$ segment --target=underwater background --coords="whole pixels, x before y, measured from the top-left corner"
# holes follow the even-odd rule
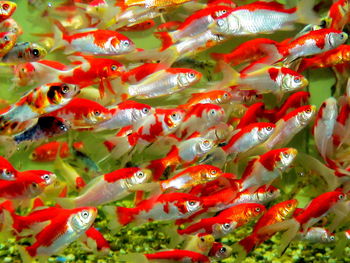
[[[156,222],[148,223],[138,226],[125,226],[114,235],[109,231],[107,221],[103,213],[99,213],[95,225],[109,242],[112,250],[106,255],[98,255],[86,250],[77,242],[73,242],[58,256],[50,256],[47,262],[122,262],[119,256],[131,253],[149,253],[160,250],[170,248],[170,239],[172,224],[165,222]],[[328,244],[311,244],[304,242],[292,242],[288,249],[283,256],[277,257],[275,253],[278,247],[280,235],[276,234],[248,255],[244,262],[336,262],[350,262],[350,248],[345,240],[341,241],[343,248],[339,248],[339,242]],[[84,178],[88,179],[91,174],[105,174],[121,167],[117,160],[105,159],[108,152],[103,146],[95,147],[112,132],[102,132],[98,133],[70,131],[65,135],[48,140],[73,141],[78,139],[84,142],[84,152],[94,162],[78,162],[71,158],[67,159]],[[295,166],[282,176],[281,180],[274,183],[281,191],[281,196],[273,203],[292,198],[298,199],[299,203],[298,207],[303,207],[309,202],[311,198],[324,192],[327,186],[321,177],[309,174],[300,167]],[[13,16],[23,29],[24,34],[20,36],[19,41],[30,41],[40,43],[40,37],[33,36],[33,33],[47,33],[52,31],[51,23],[47,22],[49,18],[40,16],[44,10],[64,2],[56,0],[51,1],[37,0],[18,0],[17,9]],[[214,72],[215,62],[209,55],[212,51],[222,53],[231,51],[234,47],[255,37],[239,37],[233,38],[225,43],[194,56],[195,61],[183,61],[185,67],[193,68],[203,73],[203,77],[200,83],[195,86],[192,91],[209,81],[221,80],[221,75]],[[307,89],[311,94],[310,103],[319,107],[323,101],[331,95],[331,88],[335,81],[332,71],[328,69],[315,69],[303,73],[310,83]],[[30,159],[30,154],[39,144],[34,144],[22,146],[8,159],[18,170],[43,169],[55,172],[59,179],[64,180],[62,175],[53,162],[35,162]],[[11,88],[13,74],[9,66],[0,66],[0,98],[12,103],[33,87],[21,87]],[[0,262],[21,262],[20,255],[15,245],[26,245],[25,240],[17,241],[13,238],[4,241],[0,234]],[[319,158],[311,135],[309,126],[298,134],[294,138],[288,145],[313,156]],[[134,41],[137,47],[147,49],[160,47],[160,41],[154,37],[151,30],[136,32],[122,32]],[[183,103],[188,99],[188,90],[158,99],[141,100],[142,102],[153,106],[171,106]],[[255,223],[252,222],[238,229],[228,236],[221,238],[221,242],[230,246],[249,234]],[[298,24],[294,31],[279,31],[265,37],[278,41],[293,36],[302,29],[303,25]],[[143,153],[133,157],[132,163],[140,164],[156,158],[154,153],[147,150]],[[63,63],[68,62],[60,50],[48,54],[45,58],[59,61]],[[83,92],[78,96],[98,100],[99,96],[98,92]],[[130,197],[114,204],[128,207],[132,207],[134,198]],[[275,101],[273,96],[265,98],[266,105],[274,106]],[[280,3],[294,6],[297,1],[279,0]],[[233,256],[219,262],[235,262]],[[165,15],[166,22],[174,19]],[[48,201],[48,205],[52,205],[55,201]],[[247,3],[254,1],[243,1]]]

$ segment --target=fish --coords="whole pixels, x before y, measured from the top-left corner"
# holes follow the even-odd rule
[[[302,233],[306,233],[306,231],[325,216],[332,211],[336,213],[341,213],[341,211],[337,211],[337,204],[341,204],[346,198],[345,194],[339,191],[332,191],[328,192],[325,192],[311,200],[309,204],[304,208],[304,210],[297,214],[291,219],[281,222],[270,225],[260,229],[261,233],[271,233],[271,231],[276,232],[286,230],[288,230],[283,234],[279,251],[279,254],[287,249],[288,245],[293,239],[297,234],[299,230]]]
[[[15,2],[9,1],[0,1],[0,11],[1,13],[0,18],[0,22],[2,22],[10,18],[14,12],[15,12],[17,8],[17,4]]]
[[[178,230],[176,231],[181,235],[185,235],[196,234],[201,233],[210,234],[216,239],[220,238],[229,234],[234,230],[237,224],[238,223],[230,220],[231,219],[216,217],[213,217],[209,218],[205,218],[200,220],[200,221],[189,226],[184,229]]]
[[[125,36],[119,33],[112,30],[104,30],[95,28],[91,28],[85,29],[80,32],[73,34],[69,34],[63,26],[56,20],[54,30],[55,38],[55,42],[54,47],[50,50],[53,51],[61,47],[65,47],[65,52],[67,53],[80,52],[97,55],[120,55],[129,53],[135,50],[135,45],[132,40]]]
[[[17,178],[14,180],[0,180],[0,188],[1,190],[0,197],[12,200],[27,200],[36,197],[44,191],[46,187],[54,183],[56,179],[56,175],[48,171],[42,170],[28,170],[17,173]]]
[[[201,207],[201,201],[199,197],[184,193],[170,193],[166,194],[157,195],[141,202],[134,208],[119,207],[107,206],[102,209],[108,217],[112,219],[110,226],[113,231],[120,225],[124,226],[133,222],[138,223],[157,220],[173,220],[187,217],[199,210]]]
[[[146,258],[152,262],[152,261],[157,260],[155,261],[162,260],[170,260],[178,262],[182,262],[186,260],[191,263],[209,263],[210,259],[206,256],[200,253],[195,252],[186,250],[172,249],[174,250],[165,251],[161,251],[151,254],[145,254]]]
[[[177,145],[173,145],[171,149],[168,153],[167,156],[161,159],[153,160],[150,163],[147,168],[153,170],[153,178],[156,182],[162,175],[167,167],[175,167],[181,164],[185,164],[188,165],[194,163],[199,158],[203,156],[213,149],[215,145],[212,140],[206,139],[199,137],[194,137],[181,142]]]
[[[97,215],[97,209],[94,207],[84,207],[75,209],[57,216],[53,219],[50,222],[44,229],[35,236],[35,241],[32,245],[25,248],[25,252],[26,252],[31,256],[27,258],[34,257],[39,255],[44,256],[49,256],[58,252],[75,240],[79,238],[83,233],[88,230],[94,221]],[[26,258],[24,255],[23,258]],[[22,251],[22,255],[24,254]]]
[[[219,177],[222,173],[221,169],[211,165],[207,165],[203,164],[204,165],[198,165],[189,167],[181,171],[173,176],[167,180],[163,180],[159,182],[162,192],[169,189],[176,190],[185,190],[191,188],[196,185],[208,182],[214,180]]]
[[[234,245],[234,251],[239,251],[238,259],[242,259],[256,247],[263,243],[265,241],[269,239],[274,233],[272,232],[268,234],[260,234],[259,231],[262,227],[270,225],[285,220],[292,215],[298,204],[298,202],[295,198],[290,200],[284,201],[277,204],[268,209],[262,217],[258,221],[255,225],[251,234],[238,242],[238,243]]]
[[[213,236],[209,234],[196,234],[198,235],[189,236],[189,237],[185,246],[184,247],[185,250],[187,250],[203,254],[203,255],[207,255],[209,252],[215,240]]]
[[[305,127],[309,124],[314,117],[316,113],[316,107],[313,105],[305,105],[307,106],[302,106],[284,115],[281,119],[276,122],[276,127],[273,134],[269,138],[268,140],[264,142],[264,146],[268,149],[274,149],[280,147],[282,147],[290,142],[293,137]]]
[[[10,180],[8,181],[16,180],[18,171],[17,171],[9,161],[2,156],[0,156],[0,180]]]
[[[332,243],[336,241],[336,239],[334,233],[330,233],[327,229],[320,227],[312,227],[308,229],[305,234],[299,234],[293,239],[295,240],[299,240],[308,242],[313,243]]]
[[[97,124],[105,121],[110,119],[111,115],[108,109],[96,102],[91,100],[80,98],[74,98],[68,103],[59,109],[58,109],[47,114],[46,116],[51,117],[55,117],[62,118],[71,123],[72,129],[89,128],[93,128]]]
[[[34,149],[30,156],[30,159],[37,162],[47,162],[54,161],[59,153],[59,158],[65,158],[69,156],[70,154],[68,143],[64,142],[53,141],[45,144],[41,145]]]
[[[251,188],[252,193],[259,187],[265,184],[270,185],[274,179],[275,179],[285,171],[291,165],[295,158],[298,152],[295,148],[282,148],[269,151],[250,161],[244,171],[241,179],[242,179],[241,191]]]
[[[1,32],[0,35],[0,57],[2,57],[6,55],[14,46],[17,40],[17,35],[12,32]]]
[[[214,242],[212,247],[210,251],[209,252],[208,256],[211,257],[215,258],[217,260],[221,260],[227,258],[231,256],[232,250],[228,245],[223,244],[219,242]]]
[[[56,157],[54,164],[54,167],[58,174],[62,176],[69,187],[70,188],[79,191],[85,187],[86,183],[82,176],[69,164],[68,163],[63,161],[60,157]]]
[[[136,125],[149,116],[155,112],[154,108],[146,104],[137,102],[132,100],[127,100],[115,105],[107,107],[112,116],[111,119],[105,121],[98,124],[94,127],[94,131],[109,130],[121,128],[132,125]]]
[[[343,30],[344,27],[348,22],[350,18],[350,8],[348,0],[337,0],[339,1],[334,1],[330,8],[329,9],[328,14],[326,20],[327,18],[329,24],[329,28],[331,28],[339,30]]]
[[[211,91],[198,93],[192,93],[191,96],[186,103],[178,106],[180,108],[185,109],[189,109],[196,105],[197,104],[218,104],[218,105],[222,104],[226,104],[230,102],[233,98],[233,96],[229,91],[223,90],[215,90]]]
[[[146,183],[151,177],[150,170],[133,167],[131,168],[124,168],[96,177],[85,186],[79,196],[72,198],[61,198],[57,200],[61,206],[67,208],[89,206],[96,206],[122,199],[139,189],[142,189],[142,184]]]
[[[7,65],[20,64],[18,63],[32,62],[37,61],[43,58],[47,55],[47,52],[45,48],[36,43],[26,42],[17,42],[10,51],[5,54],[5,55],[1,57],[1,62]]]
[[[39,117],[45,114],[56,110],[66,105],[78,94],[80,90],[78,86],[62,83],[49,83],[33,89],[26,94],[25,96],[21,97],[18,101],[7,108],[0,115],[1,128],[9,122],[22,122]]]
[[[303,2],[299,2],[298,7],[287,9],[281,4],[274,2],[268,2],[258,1],[250,4],[240,6],[233,9],[225,14],[219,16],[213,24],[211,29],[215,34],[232,35],[251,35],[267,33],[268,34],[278,30],[289,30],[293,29],[295,23],[316,24],[319,20],[317,16],[312,10],[314,2],[313,1]]]

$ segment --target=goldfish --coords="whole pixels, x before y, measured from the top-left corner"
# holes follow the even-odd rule
[[[219,177],[222,173],[221,169],[211,165],[199,165],[195,166],[189,167],[180,172],[176,174],[171,178],[167,180],[160,181],[160,185],[162,190],[172,189],[183,190],[190,188],[196,185],[204,183],[209,181],[214,180]]]
[[[336,241],[335,235],[334,234],[329,232],[327,229],[320,227],[312,227],[308,229],[305,234],[300,233],[293,239],[295,240],[299,240],[306,241],[312,243],[332,243]]]
[[[110,119],[111,117],[109,110],[98,103],[87,99],[79,98],[74,98],[67,104],[63,107],[52,112],[47,115],[49,116],[63,118],[71,123],[73,129],[86,128],[93,128],[93,126],[99,123]]]
[[[234,155],[235,157],[242,153],[246,152],[256,146],[262,143],[268,139],[273,133],[275,128],[275,124],[269,123],[259,122],[261,123],[254,123],[246,126],[241,129],[234,131],[232,137],[228,141],[222,148],[225,153],[229,155]]]
[[[170,260],[178,262],[182,262],[185,260],[192,263],[209,263],[210,259],[206,256],[200,253],[190,251],[186,250],[172,249],[174,250],[155,252],[157,253],[151,254],[145,254],[146,258],[152,262],[152,261],[157,260],[155,261],[162,260]]]
[[[237,223],[230,220],[231,219],[216,217],[212,217],[210,218],[206,218],[202,219],[198,222],[191,225],[184,229],[178,230],[177,232],[181,235],[187,234],[186,235],[197,233],[199,233],[212,234],[215,239],[220,238],[227,235],[233,231],[234,230]]]
[[[60,47],[65,47],[65,52],[70,53],[77,52],[81,52],[90,54],[101,55],[120,55],[132,52],[135,48],[135,44],[127,37],[117,32],[110,30],[103,30],[95,28],[85,29],[80,32],[73,34],[69,34],[61,24],[57,20],[55,23],[55,44],[52,50],[54,50]]]
[[[211,104],[226,104],[230,102],[233,98],[233,96],[229,91],[223,90],[215,90],[211,91],[198,93],[192,93],[190,98],[189,99],[185,104],[181,105],[179,105],[180,108],[187,109],[192,107],[199,103],[204,104],[210,103]]]
[[[1,156],[0,157],[0,180],[15,180],[18,172],[8,160]]]
[[[338,110],[336,98],[330,97],[322,103],[317,115],[313,129],[315,139],[315,143],[318,150],[321,156],[325,159],[332,156],[333,152],[333,145],[332,140],[333,132],[336,122],[338,114]]]
[[[9,1],[1,1],[0,4],[1,15],[0,16],[0,22],[2,22],[11,17],[14,12],[15,12],[17,8],[17,4],[15,2]]]
[[[206,154],[215,146],[213,140],[206,139],[199,137],[194,137],[181,142],[180,142],[178,146],[174,145],[168,153],[166,157],[156,160],[152,160],[147,167],[153,171],[154,180],[158,180],[160,178],[167,167],[175,167],[180,164],[190,164]]]
[[[187,243],[184,247],[185,250],[187,250],[203,254],[203,255],[207,255],[209,252],[215,240],[213,236],[209,234],[196,234],[198,235],[190,236],[189,237]]]
[[[191,69],[179,68],[168,68],[170,69],[161,70],[154,73],[145,78],[137,84],[130,85],[126,87],[126,97],[135,97],[140,99],[144,99],[158,97],[175,93],[184,89],[188,88],[197,83],[201,79],[202,75],[200,72]]]
[[[16,42],[17,39],[17,35],[11,32],[4,32],[0,33],[0,57],[2,57],[8,53],[14,46]]]
[[[150,106],[146,104],[130,100],[126,100],[116,105],[110,106],[108,108],[112,116],[111,119],[105,121],[100,123],[94,127],[94,131],[99,131],[108,129],[115,129],[125,127],[131,125],[135,125],[145,119],[149,115],[154,113],[154,109]]]
[[[322,194],[311,200],[304,210],[297,214],[291,219],[281,222],[270,225],[260,229],[261,233],[277,232],[278,231],[287,230],[282,237],[280,250],[278,251],[282,252],[286,249],[288,245],[297,234],[299,230],[303,233],[306,233],[306,231],[325,216],[332,211],[336,213],[341,213],[341,211],[337,211],[337,204],[341,204],[347,198],[342,192],[338,191],[332,191],[330,192],[326,192]]]
[[[150,179],[151,175],[149,170],[137,168],[123,168],[97,177],[84,187],[84,192],[80,195],[74,198],[70,198],[58,199],[58,202],[64,207],[73,207],[92,206],[96,206],[119,200],[125,197],[136,190],[141,189],[142,184],[146,183],[148,179]]]
[[[133,222],[138,223],[157,220],[172,220],[187,217],[199,210],[201,207],[201,201],[198,197],[183,193],[169,193],[165,194],[157,195],[141,202],[136,208],[114,207],[108,206],[103,208],[105,212],[111,219],[111,229],[116,229],[119,223],[121,225],[126,225]]]
[[[45,114],[56,110],[64,106],[70,102],[74,96],[78,94],[80,90],[77,86],[63,83],[49,83],[35,88],[25,95],[3,112],[0,115],[1,126],[5,125],[8,122],[23,122],[31,119],[36,118]]]
[[[228,54],[214,53],[211,54],[212,58],[216,60],[223,60],[224,62],[233,66],[245,63],[256,61],[270,54],[264,48],[268,45],[273,45],[278,46],[278,42],[265,38],[258,38],[245,42],[238,46],[229,53]]]
[[[48,256],[56,253],[61,250],[72,242],[80,237],[87,230],[88,230],[94,221],[97,215],[97,209],[93,207],[84,207],[82,208],[78,208],[62,214],[58,215],[53,219],[50,222],[44,229],[35,236],[35,241],[32,245],[25,248],[26,252],[32,257],[39,255]]]
[[[56,175],[50,172],[43,170],[26,170],[28,171],[19,172],[16,179],[11,181],[7,180],[1,180],[0,183],[1,194],[0,195],[3,198],[24,200],[36,197],[44,191],[46,187],[54,183],[56,179]]]
[[[268,140],[264,142],[264,146],[268,149],[272,149],[282,147],[288,143],[294,136],[296,134],[302,130],[313,118],[316,112],[316,107],[313,105],[305,105],[307,106],[302,106],[292,111],[285,115],[279,120],[276,123],[276,127],[273,134],[269,138]]]
[[[242,181],[241,191],[243,191],[250,187],[256,189],[264,184],[270,185],[275,178],[276,178],[290,166],[298,153],[296,149],[292,148],[282,148],[280,149],[272,150],[262,155],[257,158],[250,161],[247,166],[242,176],[243,183]]]
[[[270,33],[279,30],[287,30],[293,29],[294,23],[299,22],[309,24],[315,24],[318,20],[317,16],[312,12],[313,1],[303,2],[299,2],[299,5],[295,8],[285,9],[283,5],[275,2],[266,2],[258,1],[250,4],[239,6],[218,17],[212,27],[213,32],[217,34],[234,35],[249,35],[261,33]]]
[[[350,18],[350,8],[348,0],[337,0],[339,1],[334,1],[328,12],[327,21],[329,18],[329,28],[337,29],[338,30],[342,30],[344,27],[348,22]]]
[[[32,142],[60,135],[66,133],[71,127],[70,122],[58,117],[48,116],[45,116],[38,118],[36,124],[27,129],[21,133],[17,134],[13,136],[13,141],[17,144],[19,144],[27,141]]]
[[[59,153],[60,158],[64,158],[68,157],[70,153],[68,145],[66,142],[60,142],[55,141],[42,145],[38,147],[31,153],[30,158],[35,161],[39,162],[43,162],[54,161]]]
[[[280,196],[280,190],[270,185],[271,186],[262,185],[264,186],[259,187],[255,192],[251,193],[251,191],[249,188],[243,191],[240,191],[232,202],[227,205],[226,207],[233,206],[244,203],[259,203],[264,204],[268,203],[277,198]]]
[[[267,210],[265,214],[261,217],[255,225],[253,230],[251,234],[237,243],[234,247],[234,251],[235,250],[239,251],[239,255],[238,258],[241,259],[247,254],[266,240],[267,240],[274,234],[272,233],[261,235],[258,230],[265,226],[267,226],[285,220],[294,212],[298,203],[296,199],[291,200],[283,201],[273,206]]]
[[[188,2],[190,0],[171,0],[153,1],[135,0],[125,0],[124,3],[127,6],[142,6],[146,8],[157,7],[164,7],[178,5]]]
[[[39,44],[27,42],[17,42],[9,52],[7,52],[3,57],[2,55],[1,61],[6,64],[17,64],[21,63],[38,61],[47,55],[47,53],[46,49],[40,46]]]
[[[245,224],[252,219],[257,217],[265,213],[266,209],[263,205],[255,203],[248,203],[246,204],[241,204],[224,210],[217,215],[218,216],[216,217],[229,219],[237,223],[236,228],[237,228]]]
[[[212,247],[210,251],[209,252],[209,257],[213,257],[217,260],[221,260],[230,257],[231,253],[232,253],[232,249],[230,247],[219,242],[214,242]]]
[[[331,67],[348,62],[350,58],[350,46],[348,45],[341,45],[337,47],[326,52],[319,54],[309,58],[303,58],[298,68],[298,72],[302,72],[308,69],[319,68]]]

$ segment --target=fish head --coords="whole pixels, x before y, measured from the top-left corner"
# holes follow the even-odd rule
[[[120,39],[116,37],[116,38],[113,39],[111,43],[115,49],[117,49],[119,54],[124,54],[129,53],[135,50],[135,45],[133,41],[125,37],[122,39]]]
[[[134,172],[134,173],[130,179],[130,181],[129,179],[131,185],[135,185],[144,183],[148,181],[152,176],[152,174],[151,170],[147,169],[139,169],[138,171]]]
[[[17,38],[17,34],[16,34],[12,32],[4,32],[0,33],[0,43],[1,53],[4,54],[8,53],[13,47],[15,45]]]
[[[215,258],[217,260],[221,260],[230,257],[232,253],[232,248],[226,245],[216,242],[213,244],[217,243],[220,245],[218,246],[213,246],[209,253],[210,256]]]
[[[214,232],[221,233],[219,234],[224,236],[227,235],[232,232],[235,228],[237,224],[238,223],[229,219],[222,219],[227,222],[219,223],[214,225]]]
[[[213,140],[208,139],[204,138],[193,138],[196,139],[195,146],[196,151],[196,155],[201,156],[205,155],[207,153],[211,150],[212,150],[215,144]]]
[[[262,205],[257,203],[253,203],[251,204],[246,204],[247,206],[247,211],[246,215],[248,215],[248,218],[252,218],[257,217],[262,214],[265,213],[266,209],[265,206]]]
[[[51,103],[56,104],[65,104],[69,102],[72,98],[80,92],[80,90],[77,85],[62,83],[50,83],[45,85],[48,87],[47,96],[48,99]]]
[[[282,83],[281,87],[284,92],[288,92],[293,91],[307,87],[309,83],[307,79],[302,75],[294,71],[287,68],[283,68],[281,69],[282,75]]]
[[[347,41],[348,37],[347,33],[339,31],[340,32],[331,32],[327,35],[326,39],[328,43],[331,48],[335,48],[344,43]]]
[[[207,166],[204,173],[202,175],[202,179],[205,181],[209,181],[213,180],[217,178],[222,174],[222,170],[219,168],[211,165],[207,165]]]
[[[69,221],[73,229],[77,232],[82,232],[86,230],[91,226],[95,219],[97,215],[97,208],[93,207],[84,207],[82,208],[76,209],[71,216]]]
[[[106,108],[101,105],[96,105],[89,110],[85,119],[86,123],[94,125],[98,123],[106,121],[110,119],[111,119],[112,115],[110,111]]]
[[[205,234],[201,233],[196,235],[197,241],[197,245],[200,251],[205,251],[209,250],[212,246],[215,240],[213,236],[210,234]]]
[[[51,173],[47,172],[49,173],[44,173],[44,174],[40,176],[46,186],[50,185],[54,183],[56,181],[57,177],[54,173]]]
[[[263,142],[267,140],[273,133],[275,129],[276,125],[272,123],[260,123],[257,132],[259,141]]]
[[[41,46],[35,43],[31,43],[28,49],[26,49],[28,59],[31,61],[36,61],[41,59],[47,55],[47,50]]]
[[[215,19],[215,22],[211,25],[209,27],[213,34],[226,35],[233,35],[239,31],[241,26],[238,18],[230,12],[229,12],[224,15]]]
[[[297,119],[302,127],[308,124],[312,119],[315,116],[316,112],[316,106],[312,105],[306,105],[308,106],[304,106],[301,111],[297,114]]]
[[[185,116],[185,111],[181,109],[173,109],[175,110],[170,110],[164,117],[164,121],[168,129],[174,129],[178,127],[181,123]]]
[[[285,219],[289,216],[292,215],[298,204],[298,202],[296,199],[292,199],[290,200],[289,200],[279,203],[278,207],[277,216],[279,216],[281,221]]]
[[[102,70],[102,77],[109,78],[117,77],[121,76],[125,69],[124,65],[118,62],[119,61],[107,60]]]
[[[206,115],[205,117],[206,121],[209,125],[211,124],[215,124],[221,122],[225,117],[225,112],[223,108],[217,105],[213,104],[207,104]]]
[[[7,168],[4,168],[0,169],[0,179],[5,180],[6,180],[10,181],[15,180],[16,176],[16,175],[15,171],[12,170]]]
[[[292,163],[297,155],[298,151],[294,148],[282,148],[284,149],[280,149],[279,154],[276,161],[276,167],[281,171],[283,171],[289,167]]]
[[[178,83],[180,87],[187,87],[196,83],[202,78],[202,73],[199,72],[194,70],[185,70],[182,72],[178,73]]]
[[[17,7],[16,3],[11,1],[0,1],[0,21],[2,21],[6,19],[12,15],[15,11]]]

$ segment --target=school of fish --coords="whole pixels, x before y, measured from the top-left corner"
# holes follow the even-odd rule
[[[29,42],[23,36],[23,29],[12,16],[23,2],[0,1],[0,67],[12,84],[3,88],[13,92],[11,99],[1,97],[0,122],[0,240],[15,239],[18,252],[23,262],[48,262],[49,257],[62,255],[62,251],[74,242],[80,242],[88,252],[107,260],[113,248],[104,233],[117,234],[122,228],[163,221],[170,242],[165,249],[153,248],[146,251],[132,251],[119,257],[117,262],[180,262],[184,263],[241,262],[263,243],[277,235],[278,250],[273,250],[275,263],[288,250],[291,243],[304,242],[329,246],[343,253],[350,236],[350,153],[350,47],[347,43],[350,26],[350,0],[292,1],[295,6],[288,6],[276,1],[210,0],[88,0],[47,1],[29,0],[28,7],[41,9],[36,14],[47,28],[47,32],[29,32],[37,41]],[[331,94],[318,108],[310,103],[313,96],[309,91],[310,73],[321,72],[320,68],[328,68],[336,81],[331,90],[319,84],[317,92]],[[234,236],[238,228],[246,228],[248,235],[232,244],[223,243],[223,237]],[[157,48],[147,49],[136,41],[145,38],[159,44]],[[23,169],[27,161],[39,169]],[[284,32],[283,39],[276,41],[278,32]],[[225,47],[230,46],[232,51],[224,53]],[[53,169],[42,169],[44,163]],[[108,223],[101,229],[100,221]]]

